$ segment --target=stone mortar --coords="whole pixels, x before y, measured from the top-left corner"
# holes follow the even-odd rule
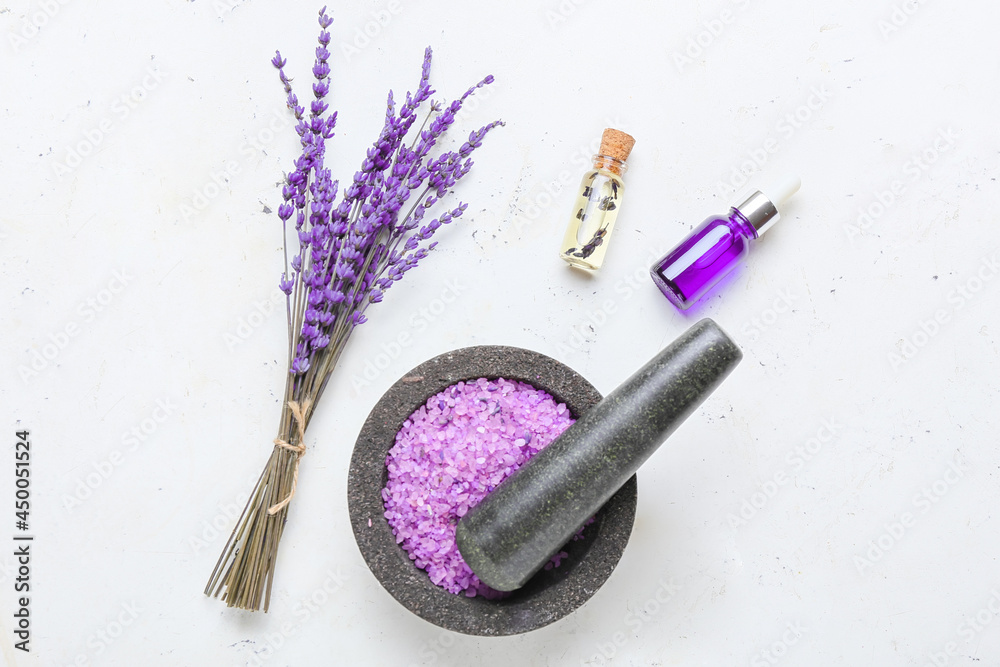
[[[584,377],[550,357],[520,348],[501,346],[476,346],[445,353],[419,365],[396,382],[375,405],[364,424],[353,451],[348,478],[348,504],[351,524],[362,556],[379,582],[398,602],[418,616],[441,627],[468,635],[497,636],[525,633],[561,619],[585,603],[608,579],[621,557],[631,533],[636,510],[637,486],[635,475],[597,513],[595,522],[585,528],[584,539],[568,543],[565,550],[569,555],[558,568],[540,571],[524,586],[501,601],[450,593],[431,582],[426,572],[417,568],[396,540],[385,518],[381,491],[387,483],[386,457],[404,420],[432,396],[455,383],[484,377],[523,381],[549,393],[559,402],[564,402],[577,420],[603,397]]]

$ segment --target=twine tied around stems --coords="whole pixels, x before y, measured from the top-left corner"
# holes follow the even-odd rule
[[[306,449],[304,442],[306,425],[305,415],[311,404],[311,400],[307,399],[301,405],[296,401],[289,401],[287,404],[298,427],[299,445],[294,445],[280,438],[274,440],[275,447],[292,451],[295,455],[292,484],[289,494],[281,501],[268,509],[268,515],[272,516],[288,505],[296,492],[300,460],[304,456]]]

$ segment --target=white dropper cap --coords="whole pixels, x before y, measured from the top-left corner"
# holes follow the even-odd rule
[[[782,179],[775,180],[750,194],[743,202],[734,207],[743,214],[755,229],[758,237],[773,226],[779,219],[779,213],[786,203],[800,189],[801,181],[798,176],[788,176]]]
[[[760,190],[774,205],[779,211],[801,187],[801,179],[796,175],[785,175],[779,180],[775,180],[765,184]]]

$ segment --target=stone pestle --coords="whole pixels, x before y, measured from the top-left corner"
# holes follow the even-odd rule
[[[583,416],[565,432],[503,482],[457,524],[456,543],[464,560],[483,583],[499,591],[513,591],[525,584],[634,473],[662,443],[715,390],[743,357],[740,349],[713,320],[700,320]]]

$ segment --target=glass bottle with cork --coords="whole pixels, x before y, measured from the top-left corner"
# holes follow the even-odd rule
[[[622,177],[627,169],[626,161],[636,141],[633,137],[617,129],[607,128],[603,133],[599,153],[593,157],[593,168],[584,175],[572,211],[572,216],[561,247],[560,257],[572,266],[589,270],[598,270],[603,264],[609,239],[621,206],[624,190]]]

